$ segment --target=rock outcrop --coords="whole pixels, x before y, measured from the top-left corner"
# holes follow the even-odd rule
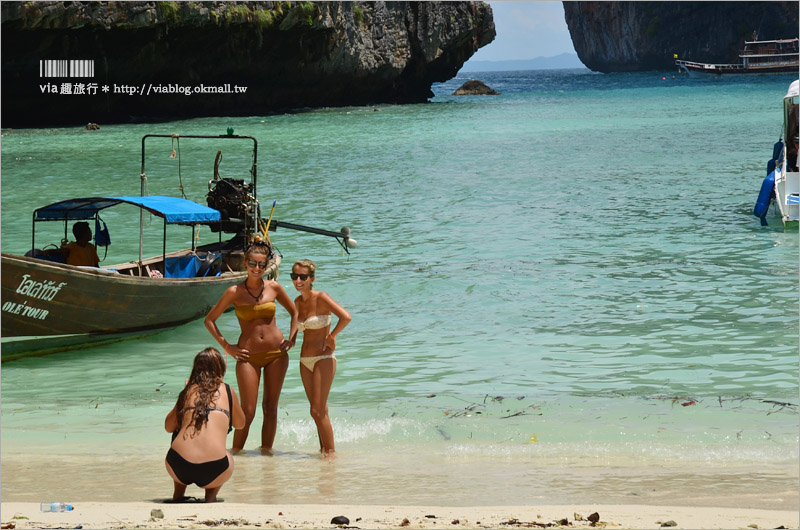
[[[452,79],[466,60],[496,37],[491,7],[481,2],[129,2],[2,2],[2,126],[11,127],[121,122],[133,119],[167,119],[202,116],[255,115],[305,107],[424,102],[432,96],[431,83]],[[43,60],[93,60],[91,76],[50,77],[52,64]]]
[[[563,2],[566,22],[576,51],[581,61],[590,69],[601,72],[617,72],[674,69],[674,53],[681,59],[704,62],[735,63],[744,40],[752,40],[753,31],[757,32],[759,40],[798,37],[798,2],[707,2],[703,1],[685,2],[660,1],[654,2],[611,1]]]
[[[500,95],[500,93],[491,88],[481,81],[479,80],[469,80],[456,90],[452,95]]]

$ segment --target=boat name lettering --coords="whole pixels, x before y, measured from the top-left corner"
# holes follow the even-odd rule
[[[30,306],[27,306],[27,300],[21,304],[10,302],[3,303],[2,307],[2,311],[7,313],[29,317],[34,319],[43,320],[47,318],[49,311],[45,309],[38,308]]]
[[[29,274],[24,274],[22,280],[16,290],[17,293],[37,299],[48,301],[52,301],[61,289],[68,282],[61,282],[56,286],[55,282],[51,280],[43,282],[37,282],[31,279]]]

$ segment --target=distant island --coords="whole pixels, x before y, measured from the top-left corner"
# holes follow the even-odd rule
[[[711,63],[735,63],[745,40],[751,40],[755,30],[759,40],[768,40],[794,38],[798,37],[798,1],[683,1],[673,2],[659,1],[563,1],[565,18],[575,51],[587,68],[599,72],[669,71],[675,68],[675,56],[681,59]]]
[[[483,61],[468,60],[462,67],[459,72],[478,72],[501,71],[526,70],[559,69],[586,68],[575,53],[563,53],[558,55],[550,57],[539,57],[531,59],[523,60]]]

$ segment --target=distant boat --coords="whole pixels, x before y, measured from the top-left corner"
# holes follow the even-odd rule
[[[783,123],[782,136],[774,146],[772,157],[767,164],[767,176],[763,181],[753,213],[756,217],[760,217],[762,225],[767,225],[766,217],[772,207],[776,214],[780,215],[784,225],[791,223],[797,223],[800,219],[800,173],[798,169],[798,146],[800,146],[800,134],[798,128],[798,110],[800,106],[800,81],[794,80],[783,99]]]
[[[681,69],[694,76],[735,74],[798,73],[799,59],[798,38],[789,39],[762,41],[746,41],[739,55],[739,62],[735,64],[718,64],[678,60],[674,61]]]

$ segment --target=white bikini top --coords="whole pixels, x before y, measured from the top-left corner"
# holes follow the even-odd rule
[[[331,324],[331,314],[325,315],[318,315],[312,316],[308,318],[303,322],[298,323],[298,330],[301,331],[310,330],[321,329]]]

